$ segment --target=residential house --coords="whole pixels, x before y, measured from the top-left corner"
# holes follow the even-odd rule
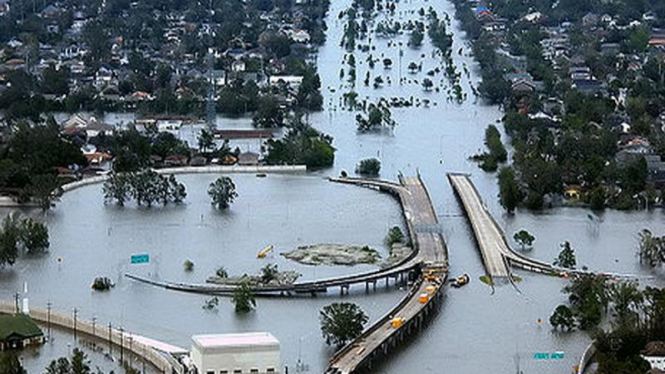
[[[254,152],[244,152],[239,154],[238,159],[238,165],[245,166],[254,166],[259,164],[259,154],[258,154]]]
[[[63,133],[71,135],[77,133],[85,133],[87,140],[96,137],[101,133],[105,133],[109,134],[113,132],[115,128],[111,125],[103,123],[93,116],[87,117],[81,114],[74,114],[63,123]]]
[[[665,342],[659,341],[653,341],[649,342],[641,352],[641,357],[646,360],[650,364],[652,369],[660,370],[665,372]]]
[[[603,83],[599,81],[595,80],[574,80],[572,87],[576,89],[581,93],[588,95],[594,95],[600,93],[603,89]]]

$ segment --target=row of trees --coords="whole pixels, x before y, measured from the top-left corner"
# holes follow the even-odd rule
[[[14,264],[19,254],[24,253],[30,255],[35,255],[44,253],[50,245],[48,229],[46,225],[31,218],[22,218],[19,213],[13,213],[6,216],[2,222],[2,226],[0,232],[0,266],[10,265]]]
[[[367,106],[366,112],[366,116],[360,113],[356,115],[356,124],[359,132],[366,132],[378,130],[385,127],[392,129],[397,125],[396,121],[392,118],[392,114],[388,106],[381,102],[377,104],[371,103]]]
[[[154,204],[159,203],[165,206],[171,203],[179,204],[183,202],[187,195],[185,186],[176,180],[175,176],[171,175],[167,177],[157,173],[153,170],[144,170],[144,171],[129,173],[111,173],[103,186],[103,191],[105,202],[113,202],[120,206],[133,199],[140,206],[145,205],[150,207]]]

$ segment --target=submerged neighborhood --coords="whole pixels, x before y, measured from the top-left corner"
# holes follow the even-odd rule
[[[288,0],[91,0],[0,0],[0,374],[138,374],[396,373],[437,371],[474,372],[640,374],[665,372],[665,237],[662,214],[665,182],[665,7],[663,0],[492,1]]]

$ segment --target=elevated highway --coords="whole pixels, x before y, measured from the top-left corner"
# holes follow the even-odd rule
[[[513,251],[508,243],[502,230],[482,201],[478,192],[467,174],[447,174],[450,182],[463,207],[467,217],[471,225],[488,275],[494,278],[511,278],[509,267],[512,266],[522,268],[529,271],[562,276],[571,271],[557,268],[548,264],[525,257]]]
[[[347,374],[356,373],[359,369],[371,366],[375,359],[384,354],[401,342],[408,335],[421,329],[426,318],[435,308],[444,290],[448,275],[448,257],[446,245],[440,232],[425,229],[439,223],[427,191],[420,177],[404,177],[400,175],[398,183],[376,180],[353,178],[329,178],[333,182],[351,184],[376,189],[390,193],[398,199],[402,208],[413,250],[412,254],[401,262],[389,268],[347,276],[285,285],[267,285],[255,287],[254,292],[258,295],[280,295],[296,293],[312,293],[325,292],[331,287],[340,287],[342,292],[347,291],[352,284],[365,283],[367,289],[381,279],[398,278],[408,274],[412,282],[410,290],[401,302],[380,319],[365,330],[362,335],[338,351],[332,358],[326,371],[327,374]],[[158,281],[126,273],[128,278],[169,289],[210,294],[228,294],[233,292],[234,285],[190,284]]]

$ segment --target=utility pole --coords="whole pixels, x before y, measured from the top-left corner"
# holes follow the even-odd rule
[[[121,365],[123,363],[124,345],[123,343],[124,339],[123,335],[124,329],[123,327],[120,327],[119,332],[120,330],[120,361]]]
[[[133,337],[130,335],[128,339],[129,339],[129,352],[130,356],[129,360],[130,362],[130,366],[132,366],[133,360],[133,353],[132,349]]]
[[[110,321],[108,325],[109,343],[109,353],[112,357],[112,324]]]
[[[142,357],[141,355],[142,363],[142,374],[145,374],[145,344],[142,343]]]
[[[51,339],[51,335],[50,337],[51,331],[51,325],[50,321],[51,319],[51,315],[52,303],[49,301],[47,304],[47,334],[49,342]]]
[[[77,338],[77,321],[78,309],[74,307],[73,311],[74,325],[73,323],[74,331],[74,339],[76,342]]]
[[[18,314],[20,313],[19,304],[19,298],[20,296],[18,292],[16,292],[14,296],[15,296],[15,313]]]

